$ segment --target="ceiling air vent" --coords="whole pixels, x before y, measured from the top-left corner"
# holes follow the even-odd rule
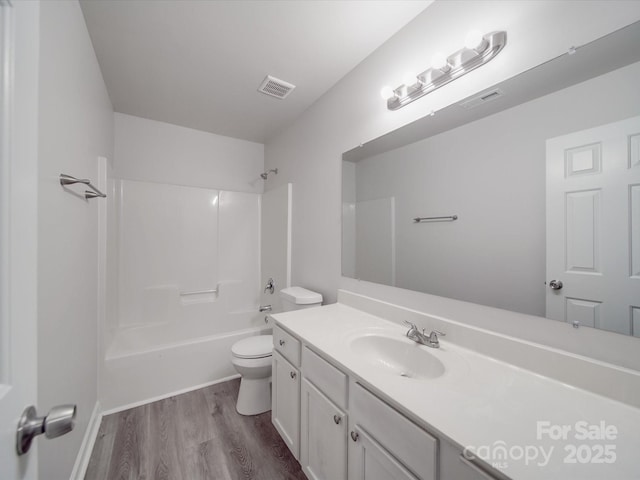
[[[460,103],[458,104],[464,108],[470,109],[486,103],[501,97],[504,95],[504,92],[498,88],[484,92],[476,96]]]
[[[275,97],[282,99],[288,96],[295,87],[295,85],[289,83],[284,81],[268,75],[264,80],[258,89],[259,92]]]

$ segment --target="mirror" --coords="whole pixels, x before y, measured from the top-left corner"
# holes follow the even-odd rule
[[[482,92],[343,154],[343,213],[342,270],[344,276],[520,312],[640,337],[640,87],[640,22],[599,39]]]

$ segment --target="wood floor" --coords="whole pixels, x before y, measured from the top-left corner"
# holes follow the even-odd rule
[[[240,416],[235,410],[239,383],[238,379],[162,400],[104,417],[102,421],[86,474],[85,480],[110,480],[133,479],[156,480],[168,479],[177,480],[224,479],[235,480],[283,480],[306,479],[300,467],[272,425],[269,412],[255,416]]]

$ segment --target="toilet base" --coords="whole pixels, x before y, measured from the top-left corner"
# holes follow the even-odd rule
[[[243,376],[241,380],[236,407],[237,412],[242,415],[257,415],[271,410],[271,377],[256,379],[246,378]]]

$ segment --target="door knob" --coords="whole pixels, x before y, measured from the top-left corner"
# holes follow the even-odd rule
[[[75,423],[76,409],[76,405],[60,405],[51,409],[47,416],[43,417],[38,417],[34,406],[30,406],[25,409],[18,423],[16,441],[16,449],[18,455],[22,455],[28,452],[34,437],[44,433],[47,438],[55,438],[65,434],[73,430]]]
[[[357,432],[353,431],[350,432],[351,439],[356,443],[359,438],[359,434]]]
[[[549,287],[553,290],[559,290],[563,288],[563,282],[559,280],[551,280],[549,283]]]

